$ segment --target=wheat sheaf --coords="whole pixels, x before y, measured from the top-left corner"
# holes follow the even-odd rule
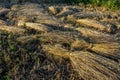
[[[30,36],[18,38],[17,40],[20,41],[24,41],[30,38],[31,40],[34,39],[39,39],[39,40],[41,43],[44,51],[46,52],[47,56],[51,55],[56,56],[62,58],[69,59],[72,65],[73,69],[77,72],[78,72],[79,76],[86,80],[119,80],[120,78],[119,73],[120,75],[120,68],[117,61],[120,57],[120,47],[119,43],[115,42],[112,43],[104,41],[106,42],[102,43],[91,43],[86,40],[85,39],[80,37],[80,36],[76,38],[72,32],[71,34],[68,32],[63,32],[57,31],[59,32],[51,32],[43,34]],[[26,42],[28,42],[27,40]]]

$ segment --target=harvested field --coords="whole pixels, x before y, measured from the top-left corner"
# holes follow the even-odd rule
[[[107,10],[103,11],[101,8],[97,8],[74,5],[70,5],[65,3],[61,3],[61,0],[51,0],[47,1],[41,0],[11,0],[8,8],[4,8],[4,6],[1,6],[0,11],[0,80],[120,80],[120,35],[120,27],[119,29],[120,21],[120,14],[118,9],[114,12],[111,10]]]

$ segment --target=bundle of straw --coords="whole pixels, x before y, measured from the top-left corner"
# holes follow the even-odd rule
[[[52,55],[57,56],[62,58],[66,58],[69,59],[73,67],[83,79],[88,80],[120,80],[120,75],[119,77],[120,72],[120,68],[118,64],[120,64],[112,59],[106,57],[113,57],[115,59],[120,59],[120,47],[119,43],[113,42],[115,43],[108,43],[110,42],[102,43],[90,43],[85,40],[82,38],[77,36],[76,38],[74,35],[69,36],[67,33],[59,33],[61,32],[56,33],[52,32],[53,33],[47,33],[39,35],[27,36],[23,38],[20,37],[16,40],[20,41],[24,41],[21,39],[23,39],[28,42],[28,39],[31,40],[37,39],[40,40],[41,46],[42,46],[44,51],[46,52],[47,56]],[[68,49],[62,44],[69,44],[70,49]],[[90,50],[94,52],[92,52],[88,51]]]
[[[47,42],[51,43],[64,44],[69,44],[71,48],[71,50],[77,50],[75,49],[81,50],[79,49],[86,50],[91,50],[99,54],[110,57],[116,58],[120,58],[120,44],[116,42],[108,42],[104,40],[104,44],[103,42],[99,43],[95,42],[94,43],[90,43],[84,39],[83,39],[80,37],[76,35],[76,38],[75,35],[72,35],[68,33],[64,33],[60,32],[56,33],[52,32],[54,33],[46,33],[43,35],[41,35],[41,38],[40,38],[43,43]]]
[[[116,36],[114,36],[110,34],[105,33],[98,31],[97,31],[93,29],[86,28],[80,27],[74,29],[78,31],[83,35],[81,36],[90,37],[91,41],[94,42],[100,43],[107,42],[112,42],[110,41],[116,42],[117,41],[115,37]]]
[[[0,27],[0,31],[7,31],[8,33],[19,34],[24,34],[25,33],[25,29],[19,28],[14,26],[10,26],[2,25]]]
[[[83,79],[88,80],[119,80],[120,78],[119,74],[120,72],[119,67],[117,63],[117,62],[111,60],[101,56],[94,54],[91,53],[86,51],[71,52],[59,46],[43,45],[43,47],[44,51],[45,51],[50,54],[61,57],[70,59],[71,63],[73,66],[73,67]]]
[[[47,33],[43,34],[39,35],[41,34],[36,35],[20,37],[16,40],[20,42],[23,42],[21,41],[27,42],[28,39],[32,40],[36,39],[41,40],[39,41],[43,44],[59,44],[63,45],[65,44],[69,45],[70,49],[71,50],[75,50],[73,51],[78,50],[90,50],[97,53],[98,54],[105,56],[107,56],[115,59],[119,59],[120,57],[120,44],[116,42],[112,42],[96,43],[90,43],[78,36],[77,35],[77,39],[75,36],[68,33],[69,34],[65,33],[63,33],[57,32],[59,33],[53,32],[51,33]],[[64,47],[66,47],[65,45]]]
[[[19,21],[18,24],[18,26],[23,27],[25,27],[33,29],[37,31],[43,32],[47,32],[51,30],[50,27],[48,27],[44,25],[38,23],[34,23],[30,22]]]
[[[80,49],[81,49],[81,47],[88,50],[91,50],[101,55],[110,57],[115,59],[119,59],[120,57],[120,44],[115,42],[110,42],[112,43],[108,42],[104,43],[98,43],[100,44],[96,43],[92,44],[93,43],[89,43],[83,40],[77,40],[72,43],[72,48],[77,49],[75,48]]]
[[[114,33],[115,32],[117,28],[114,26],[110,26],[104,25],[101,23],[97,21],[89,19],[79,19],[77,20],[76,21],[76,22],[82,25],[87,27],[92,28],[98,29],[98,30],[107,32],[112,33]]]
[[[120,59],[120,44],[118,43],[113,43],[107,42],[109,43],[98,44],[94,44],[92,48],[90,49],[98,53],[108,56],[114,57]]]

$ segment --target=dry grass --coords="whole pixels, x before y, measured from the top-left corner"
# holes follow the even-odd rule
[[[55,14],[57,13],[56,9],[52,6],[48,7],[48,9],[50,13]]]
[[[17,35],[15,39],[14,38],[15,44],[14,42],[15,46],[11,46],[10,44],[11,44],[13,40],[9,41],[9,39],[7,45],[5,45],[5,47],[9,48],[10,47],[10,51],[12,52],[14,56],[11,56],[11,54],[8,54],[9,50],[5,49],[6,53],[3,54],[3,57],[5,57],[4,61],[7,63],[11,62],[10,63],[7,67],[11,67],[11,64],[14,64],[12,70],[13,68],[14,73],[13,75],[11,70],[6,71],[7,75],[10,76],[14,76],[14,74],[21,77],[25,79],[32,79],[41,77],[41,75],[43,79],[45,76],[45,80],[49,78],[53,80],[57,79],[60,80],[73,80],[69,78],[68,78],[71,74],[71,66],[67,66],[70,61],[70,65],[72,65],[72,69],[76,71],[80,77],[84,79],[85,80],[120,80],[120,75],[119,77],[120,72],[120,68],[117,61],[120,57],[120,44],[116,42],[113,41],[115,41],[113,36],[100,32],[94,30],[97,29],[101,31],[109,32],[113,31],[109,27],[101,25],[102,24],[96,24],[99,22],[94,21],[90,21],[90,22],[85,20],[81,21],[82,23],[87,22],[87,26],[89,26],[96,29],[80,28],[76,28],[76,30],[73,26],[71,29],[75,29],[73,31],[65,30],[65,28],[62,28],[63,30],[58,29],[56,30],[53,29],[54,26],[45,25],[46,23],[56,25],[57,21],[56,21],[47,15],[43,15],[43,13],[41,9],[35,9],[40,7],[42,7],[37,5],[26,3],[25,5],[20,8],[19,7],[21,14],[14,12],[18,15],[9,16],[13,19],[15,18],[16,22],[23,19],[23,21],[18,22],[18,26],[29,29],[33,29],[40,32],[44,32],[46,33],[41,33],[39,34],[36,32],[35,35],[30,35],[33,33],[26,33],[26,34],[19,37]],[[35,18],[37,18],[39,23],[35,23],[31,17],[35,15],[39,15]],[[69,21],[77,23],[76,22],[76,18],[75,20],[73,16],[68,16]],[[13,32],[12,28],[6,29],[9,27],[1,28],[0,27],[1,30],[5,30],[9,32]],[[6,38],[4,38],[2,42],[2,46],[4,46],[5,42]],[[15,31],[20,33],[19,30],[18,30],[14,27]],[[41,14],[43,16],[48,16],[44,18],[41,18]],[[26,16],[30,16],[30,20],[26,17]],[[59,19],[57,24],[65,25],[60,23],[59,24]],[[28,78],[30,77],[28,76],[33,77],[34,75],[34,78]],[[93,38],[89,40],[88,37]],[[76,31],[80,31],[82,33],[80,33]],[[11,38],[11,35],[7,36]],[[18,54],[14,54],[15,51]],[[11,61],[15,61],[15,65],[13,62]],[[69,71],[66,74],[65,71]],[[76,75],[72,77],[76,77],[78,75]],[[112,41],[111,43],[107,41]],[[64,13],[64,11],[61,13],[60,14]],[[34,13],[32,15],[31,12],[32,12]],[[30,12],[26,12],[29,10]],[[22,17],[19,15],[23,15]],[[13,48],[18,47],[15,49]],[[6,46],[9,45],[9,47]],[[11,71],[11,73],[8,72]],[[54,11],[53,12],[55,15]],[[114,58],[115,60],[112,59]],[[63,63],[65,64],[60,64]],[[17,65],[18,67],[15,66]],[[72,79],[75,80],[77,79]]]
[[[120,44],[118,43],[112,42],[114,43],[105,42],[107,43],[98,43],[100,44],[94,43],[94,44],[86,42],[87,41],[82,40],[78,40],[78,41],[73,42],[72,47],[74,49],[89,49],[99,54],[104,55],[109,57],[113,57],[115,59],[119,59],[120,57]]]
[[[31,36],[23,36],[16,39],[16,41],[17,41],[23,44],[28,43],[31,41],[37,40],[37,36],[35,35]]]
[[[119,51],[120,53],[120,44],[116,42],[114,42],[110,43],[105,41],[101,43],[95,43],[97,42],[91,43],[89,42],[84,39],[83,39],[77,35],[76,34],[76,38],[75,35],[72,35],[66,32],[67,33],[57,32],[51,32],[47,33],[41,34],[29,36],[23,36],[18,38],[17,41],[24,43],[28,42],[30,39],[30,41],[32,40],[36,40],[36,39],[40,41],[42,45],[43,44],[47,44],[47,45],[51,44],[56,45],[54,44],[59,44],[66,48],[67,50],[68,46],[70,50],[91,50],[102,55],[104,55],[109,57],[113,56],[112,57],[116,58],[120,58],[119,55],[120,57]]]
[[[73,41],[71,45],[71,46],[73,50],[76,49],[88,49],[92,47],[92,44],[89,43],[83,39],[79,39],[74,41]]]
[[[2,25],[0,26],[0,30],[9,32],[10,33],[18,34],[22,34],[26,31],[24,29],[12,26],[8,26]]]
[[[37,20],[36,22],[43,24],[52,25],[59,26],[61,24],[55,21],[46,19],[47,20]]]
[[[113,33],[115,32],[115,28],[112,26],[108,26],[104,25],[97,21],[88,19],[80,19],[76,20],[76,22],[82,25],[87,27],[91,27],[99,30],[102,31]]]
[[[35,23],[29,22],[19,21],[18,24],[18,26],[22,26],[25,27],[36,30],[37,31],[43,32],[47,32],[51,30],[50,27],[48,27],[39,23]]]
[[[119,50],[119,45],[117,43],[111,44],[108,43],[104,44],[94,44],[91,46],[88,42],[83,39],[80,38],[80,39],[75,40],[73,36],[71,34],[71,38],[67,33],[55,32],[57,33],[51,32],[53,33],[49,33],[34,35],[21,37],[17,38],[17,41],[21,42],[23,44],[29,43],[29,46],[24,45],[24,47],[29,47],[33,44],[28,42],[35,42],[35,40],[40,40],[40,45],[42,46],[42,50],[45,52],[46,56],[50,57],[50,55],[51,55],[57,58],[55,59],[61,58],[65,59],[69,59],[71,64],[72,64],[73,69],[77,72],[78,72],[79,76],[86,80],[119,80],[120,78],[119,74],[120,72],[119,66],[118,63],[113,60],[110,59],[103,56],[104,55],[99,55],[101,53],[108,56],[108,54],[115,56],[115,57],[119,55],[113,54],[115,50]],[[71,48],[72,46],[73,50],[69,50],[65,48],[67,47],[63,47],[63,43],[69,43],[69,44]],[[88,52],[87,49],[90,49],[99,53],[99,54],[91,53],[93,52]],[[75,50],[73,49],[76,48],[80,48],[80,50]],[[109,52],[106,50],[110,50]],[[82,47],[82,51],[81,49]],[[52,44],[53,43],[55,44]]]
[[[25,29],[20,28],[13,26],[7,26],[7,23],[5,21],[1,20],[0,20],[0,31],[5,31],[9,33],[19,34],[23,34],[25,31]]]
[[[68,22],[76,23],[76,20],[73,15],[68,15],[66,18]]]
[[[3,15],[7,14],[10,10],[5,8],[0,8],[0,16]]]
[[[97,31],[93,29],[84,28],[82,27],[77,27],[79,28],[74,29],[78,31],[83,35],[81,36],[89,37],[93,43],[98,43],[111,42],[116,42],[117,41],[115,37],[113,35],[102,32]]]
[[[93,44],[93,46],[91,50],[95,51],[95,52],[105,55],[107,55],[117,58],[115,59],[120,58],[120,44],[118,43],[113,43],[107,42],[109,43],[97,44]]]
[[[94,54],[93,54],[89,52],[85,52],[81,51],[77,52],[71,52],[66,50],[59,45],[52,46],[50,45],[43,45],[43,47],[44,51],[55,56],[57,56],[70,59],[71,63],[72,64],[74,69],[78,72],[81,77],[86,80],[119,80],[120,78],[120,77],[117,72],[112,71],[114,68],[117,71],[119,71],[119,67],[116,62],[113,61],[104,57]],[[106,65],[108,66],[110,67],[106,67]]]
[[[98,21],[89,19],[78,19],[76,18],[72,15],[68,15],[66,18],[68,22],[71,22],[75,24],[80,24],[78,25],[82,26],[86,28],[90,28],[97,29],[99,31],[110,33],[115,33],[117,29],[117,27],[109,24],[109,25],[104,24]],[[79,31],[79,28],[78,29]]]
[[[60,46],[59,44],[54,46],[48,45],[43,45],[43,50],[48,53],[53,54],[55,56],[57,56],[65,58],[69,58],[69,54],[70,55],[68,51],[65,49],[61,48],[61,44]],[[56,52],[57,52],[57,53],[56,54]]]
[[[71,57],[71,61],[73,65],[73,66],[80,75],[81,76],[86,80],[119,80],[120,76],[119,77],[119,73],[113,71],[113,69],[117,69],[115,70],[119,71],[119,67],[116,62],[115,62],[104,57],[102,57],[98,55],[93,54],[88,52],[77,52],[75,53],[77,54],[73,53],[74,56]],[[110,67],[103,66],[106,65]],[[106,62],[107,61],[109,62]]]
[[[51,32],[43,34],[41,36],[40,40],[43,42],[56,43],[65,44],[63,43],[70,44],[75,40],[75,38],[74,40],[75,36],[72,36],[74,35],[68,32],[61,32],[57,31],[55,32]]]
[[[64,32],[54,31],[56,32],[51,32],[47,33],[34,35],[28,36],[23,36],[16,39],[17,41],[23,44],[28,43],[30,41],[38,40],[42,43],[40,44],[54,44],[52,45],[56,44],[60,44],[65,47],[71,49],[71,44],[73,48],[74,46],[74,48],[77,47],[73,44],[77,44],[75,42],[75,35],[74,35],[69,32]],[[85,45],[83,44],[85,43],[81,44],[81,45]]]
[[[2,20],[0,20],[0,25],[6,25],[6,22]]]

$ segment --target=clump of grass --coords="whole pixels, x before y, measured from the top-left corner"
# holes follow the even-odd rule
[[[111,9],[120,9],[120,5],[118,4],[120,4],[120,0],[90,0],[90,3],[96,6],[102,6],[107,7]]]
[[[88,4],[92,4],[94,6],[102,6],[112,9],[120,9],[120,5],[118,4],[120,4],[120,0],[65,0],[66,2],[71,3],[77,3],[77,4],[81,3]]]

